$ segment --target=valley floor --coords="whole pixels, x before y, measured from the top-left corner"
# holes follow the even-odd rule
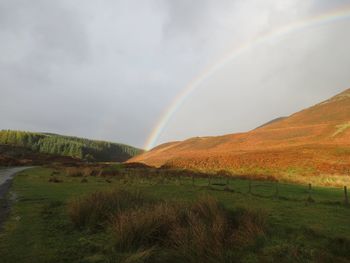
[[[350,262],[350,208],[344,204],[343,190],[339,188],[313,188],[311,194],[307,185],[292,185],[269,182],[230,179],[228,186],[226,179],[212,179],[210,187],[207,178],[194,179],[189,177],[177,178],[146,177],[116,176],[107,178],[96,176],[88,176],[83,184],[82,178],[69,176],[63,172],[55,175],[56,181],[52,180],[53,170],[48,168],[34,168],[22,172],[15,177],[11,191],[16,193],[17,199],[0,235],[0,254],[2,263],[23,262],[121,262],[111,259],[111,249],[112,239],[108,229],[92,232],[75,228],[70,220],[67,211],[67,202],[73,198],[110,189],[138,190],[157,200],[175,201],[190,203],[202,196],[212,196],[231,212],[240,209],[263,211],[267,216],[268,228],[265,235],[251,246],[242,248],[238,262]],[[124,261],[128,262],[153,262],[151,261]]]

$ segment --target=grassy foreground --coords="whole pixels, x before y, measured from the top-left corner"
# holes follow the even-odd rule
[[[165,253],[175,253],[167,248],[175,243],[173,235],[161,243],[152,241],[146,244],[140,240],[137,247],[131,240],[132,247],[125,247],[127,239],[120,240],[123,233],[115,230],[115,226],[121,226],[124,221],[124,230],[130,226],[126,222],[134,223],[137,230],[137,218],[144,218],[148,222],[142,215],[152,214],[152,210],[168,211],[163,215],[185,213],[182,217],[191,218],[196,202],[205,196],[212,196],[225,208],[214,210],[229,214],[221,220],[236,220],[240,211],[262,211],[266,218],[266,229],[254,236],[252,242],[244,242],[232,251],[231,261],[219,261],[217,262],[350,262],[350,209],[342,204],[342,193],[340,189],[320,188],[313,189],[311,200],[307,201],[309,194],[306,186],[290,185],[280,185],[276,196],[276,184],[269,182],[252,182],[250,195],[248,181],[240,180],[230,180],[228,189],[224,189],[220,180],[213,180],[212,186],[208,188],[208,179],[198,179],[193,183],[191,178],[147,178],[127,176],[103,177],[96,176],[78,177],[69,176],[64,173],[52,175],[53,170],[46,168],[37,168],[20,173],[13,181],[12,191],[17,197],[17,201],[13,204],[11,215],[0,234],[0,248],[1,262],[160,262],[170,262]],[[80,219],[72,216],[72,202],[90,200],[88,196],[97,191],[105,192],[112,189],[137,190],[144,194],[152,202],[166,200],[167,207],[152,206],[148,211],[146,206],[113,219],[114,224],[98,224],[97,228],[81,227]],[[172,223],[178,230],[179,240],[192,235],[196,228]],[[81,203],[75,204],[73,211],[80,215]],[[240,224],[232,231],[237,237],[242,235],[237,232],[240,228]],[[187,258],[176,262],[197,262]],[[155,254],[156,258],[150,258],[144,253]],[[204,222],[185,219],[189,221],[202,224]],[[208,237],[212,237],[212,232],[208,232]],[[187,255],[194,251],[186,250]],[[188,208],[172,208],[180,206]],[[165,220],[162,216],[158,221]],[[204,223],[203,227],[209,231]]]

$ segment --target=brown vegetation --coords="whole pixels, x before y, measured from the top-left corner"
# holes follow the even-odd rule
[[[83,197],[81,197],[71,200],[68,206],[68,213],[74,225],[79,228],[86,228],[93,230],[103,226],[110,218],[111,215],[115,214],[127,209],[138,207],[144,204],[148,199],[144,197],[144,196],[137,192],[131,192],[120,190],[115,190],[111,191],[101,192],[96,192],[90,195]]]
[[[181,142],[168,143],[157,147],[152,150],[130,160],[130,162],[141,162],[149,165],[191,169],[198,169],[204,171],[213,171],[228,170],[233,174],[263,176],[270,176],[292,180],[299,180],[298,176],[318,176],[349,175],[350,151],[350,89],[333,98],[290,116],[263,126],[249,132],[215,137],[192,138]]]
[[[57,178],[58,177],[53,176],[51,177],[50,177],[48,181],[52,183],[59,183],[64,182],[62,180]]]
[[[185,203],[170,203],[161,201],[155,202],[142,195],[119,190],[110,192],[98,192],[83,198],[73,200],[69,204],[68,209],[71,220],[76,227],[82,229],[90,229],[103,226],[114,236],[113,245],[115,251],[127,253],[122,262],[233,262],[237,256],[234,252],[246,247],[254,246],[259,238],[264,238],[267,227],[265,213],[239,210],[234,213],[227,210],[213,198],[205,196],[191,204]],[[158,253],[162,250],[168,253]]]

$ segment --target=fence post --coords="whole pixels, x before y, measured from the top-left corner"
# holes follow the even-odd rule
[[[344,201],[345,205],[349,205],[349,202],[347,190],[347,186],[344,186]]]
[[[248,193],[251,194],[251,179],[249,179],[249,183],[248,188],[249,186]]]
[[[193,174],[192,176],[192,186],[196,185],[195,184],[195,178]]]
[[[211,186],[211,178],[212,180],[211,175],[209,175],[208,180],[208,186]]]
[[[311,196],[312,185],[310,182],[308,185],[308,197],[307,201],[309,202],[313,202],[314,201]]]

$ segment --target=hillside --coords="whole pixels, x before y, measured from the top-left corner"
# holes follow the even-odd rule
[[[69,165],[76,165],[82,161],[79,159],[67,156],[62,156],[42,153],[36,152],[28,148],[24,147],[8,145],[0,145],[0,166],[25,166],[42,165],[55,162],[55,163],[59,163]]]
[[[249,173],[278,175],[283,174],[292,175],[297,172],[305,175],[316,174],[349,174],[350,168],[350,88],[330,99],[285,118],[269,123],[249,132],[215,137],[192,138],[184,141],[164,144],[130,160],[132,162],[142,162],[149,165],[164,166],[209,170],[226,169],[236,173],[243,174]]]
[[[92,140],[82,138],[58,135],[56,134],[27,132],[22,131],[0,130],[0,145],[12,146],[15,150],[20,148],[22,152],[24,147],[34,153],[50,154],[50,155],[70,157],[82,160],[93,161],[112,161],[123,162],[142,152],[142,150],[123,144]]]

